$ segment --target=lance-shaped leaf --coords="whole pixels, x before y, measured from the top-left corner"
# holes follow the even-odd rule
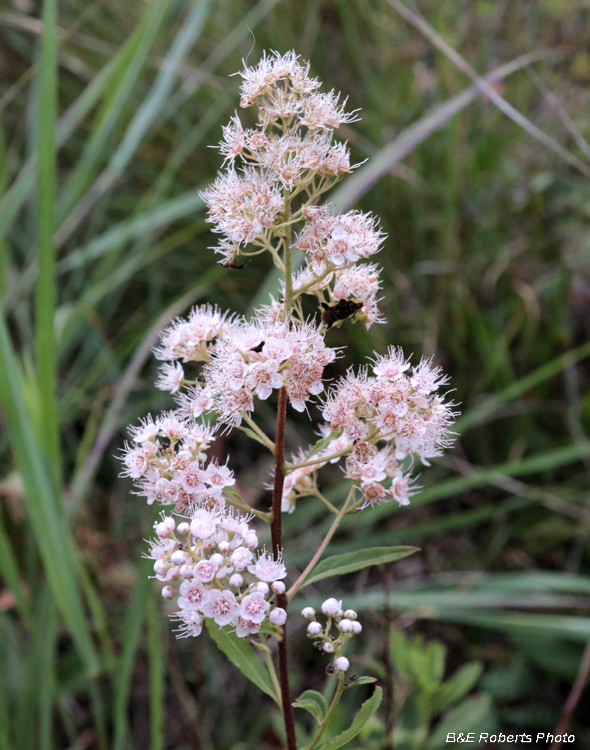
[[[375,712],[381,703],[382,695],[382,691],[380,687],[376,687],[372,697],[362,704],[361,708],[356,715],[352,724],[349,729],[336,736],[336,737],[321,746],[323,750],[335,750],[346,744],[360,733],[367,722]]]
[[[316,691],[312,690],[306,690],[292,705],[297,708],[301,708],[306,710],[314,716],[319,726],[323,722],[328,709],[327,702],[323,695]]]
[[[402,559],[417,551],[417,547],[401,546],[395,547],[377,547],[329,557],[319,563],[315,568],[312,574],[303,585],[307,585],[329,577],[338,576],[357,571],[370,566],[383,564]]]
[[[214,621],[207,618],[206,622],[209,633],[219,648],[244,675],[249,680],[279,704],[279,700],[272,683],[269,673],[258,658],[248,640],[238,638],[236,634],[219,627]]]
[[[363,676],[351,682],[348,686],[348,688],[359,685],[375,683],[378,680],[374,677],[367,676]]]

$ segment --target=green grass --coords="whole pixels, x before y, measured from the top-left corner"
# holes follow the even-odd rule
[[[395,342],[416,356],[433,354],[450,376],[461,411],[456,452],[421,474],[422,492],[403,513],[386,507],[364,512],[343,525],[328,554],[394,543],[420,544],[421,553],[387,568],[344,578],[342,593],[362,611],[365,638],[356,662],[367,671],[380,657],[389,619],[446,642],[453,668],[476,656],[492,676],[515,658],[535,678],[531,696],[494,701],[506,728],[532,729],[517,716],[552,715],[567,697],[590,631],[588,623],[590,277],[587,182],[588,91],[590,63],[586,54],[589,11],[573,0],[557,3],[419,2],[424,18],[514,109],[512,120],[386,0],[185,1],[58,3],[45,0],[40,17],[26,17],[28,3],[6,6],[0,14],[0,281],[4,314],[0,326],[0,399],[4,428],[0,437],[0,748],[149,748],[153,750],[277,748],[269,701],[260,702],[204,634],[196,643],[177,642],[140,558],[153,518],[116,475],[125,424],[170,405],[152,386],[156,366],[149,353],[166,321],[204,300],[246,313],[278,280],[264,259],[232,272],[217,265],[199,191],[213,179],[221,160],[212,145],[238,104],[238,79],[227,77],[267,49],[295,49],[311,61],[312,72],[362,110],[362,120],[343,131],[357,161],[371,159],[331,196],[341,208],[353,206],[379,214],[390,237],[379,260],[384,267],[383,309],[389,323],[369,330],[347,325],[332,334],[332,345],[347,345],[347,362],[357,362]],[[220,441],[250,498],[266,510],[267,464],[243,434]],[[288,560],[299,567],[322,535],[322,510],[310,500],[285,520]],[[322,671],[300,630],[293,627],[294,651],[302,655],[294,690],[321,689]],[[292,416],[289,450],[309,441],[309,424]],[[586,697],[573,730],[584,742],[590,735]],[[539,88],[538,77],[557,97],[579,133]],[[324,489],[337,494],[339,473],[335,470]],[[328,591],[321,584],[305,591],[311,601]],[[271,432],[272,411],[259,413]]]

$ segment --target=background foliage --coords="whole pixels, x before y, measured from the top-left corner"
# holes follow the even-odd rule
[[[330,548],[333,553],[392,543],[419,545],[422,552],[403,561],[341,580],[346,603],[362,613],[365,643],[352,660],[358,671],[378,677],[385,694],[381,709],[357,741],[366,748],[438,748],[444,727],[476,723],[472,730],[552,731],[574,680],[590,633],[589,476],[590,202],[588,196],[589,10],[574,0],[420,1],[420,10],[436,31],[483,75],[517,59],[497,74],[493,89],[580,162],[557,155],[508,117],[385,0],[148,0],[141,2],[56,0],[5,0],[0,11],[0,278],[5,316],[0,326],[0,396],[2,405],[0,531],[0,748],[238,749],[280,747],[281,723],[204,635],[195,642],[176,642],[141,554],[154,514],[131,496],[114,458],[128,422],[170,405],[152,386],[156,366],[149,353],[163,324],[201,300],[246,313],[275,283],[271,268],[258,258],[238,272],[218,267],[198,191],[212,180],[221,161],[211,145],[236,107],[241,57],[254,63],[265,49],[297,49],[328,88],[342,90],[363,120],[338,133],[349,140],[356,161],[372,160],[334,200],[379,213],[390,239],[378,261],[386,268],[382,307],[389,324],[369,329],[348,325],[331,335],[333,344],[346,344],[349,363],[396,342],[416,356],[433,354],[449,374],[463,413],[455,452],[421,474],[423,490],[403,512],[386,506],[351,517]],[[268,462],[244,439],[233,435],[216,445],[220,458],[230,452],[245,497],[265,508]],[[287,519],[287,561],[297,568],[323,536],[322,508],[310,499]],[[323,667],[294,616],[292,653],[301,664],[293,689],[323,688]],[[588,697],[580,705],[572,728],[582,748],[590,744]],[[291,414],[289,446],[309,442],[308,424]],[[365,686],[333,718],[334,733],[348,726],[346,718]],[[329,589],[321,583],[306,595],[311,603]],[[461,683],[450,696],[443,679]],[[328,491],[339,491],[336,470]]]

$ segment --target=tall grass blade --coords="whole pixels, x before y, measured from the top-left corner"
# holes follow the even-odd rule
[[[54,491],[55,485],[47,470],[28,415],[20,388],[17,365],[4,318],[0,315],[0,398],[4,411],[12,448],[25,488],[28,513],[32,528],[57,605],[66,622],[68,628],[89,674],[97,674],[99,667],[84,613],[76,582],[73,544]]]
[[[123,51],[105,65],[96,75],[80,95],[70,106],[58,120],[55,137],[56,144],[59,148],[64,145],[78,126],[84,119],[103,94],[117,72],[124,56]],[[37,157],[37,152],[34,152],[21,169],[18,176],[0,201],[0,242],[6,237],[14,220],[34,186]],[[132,40],[126,42],[126,48],[131,44]]]
[[[43,31],[41,43],[41,60],[39,90],[38,152],[38,225],[39,271],[36,294],[36,339],[37,373],[40,396],[40,416],[44,447],[56,486],[60,486],[61,466],[56,391],[56,369],[54,323],[56,292],[55,288],[53,235],[54,225],[55,167],[55,145],[54,141],[57,101],[56,0],[45,0],[43,7]]]
[[[455,424],[455,429],[462,434],[472,427],[480,423],[508,402],[517,398],[529,390],[581,360],[590,356],[590,341],[548,362],[527,375],[515,381],[498,393],[488,398],[481,404],[471,409],[463,416],[459,417]]]
[[[176,37],[148,96],[134,116],[126,131],[121,143],[115,152],[108,165],[88,192],[84,195],[58,233],[58,243],[61,245],[86,216],[92,207],[116,181],[121,175],[153,122],[165,109],[165,103],[175,80],[180,66],[189,50],[201,32],[211,0],[197,0]]]
[[[132,672],[140,640],[140,635],[150,597],[151,581],[148,576],[153,572],[149,560],[143,559],[137,570],[137,583],[132,603],[127,612],[124,624],[122,640],[123,650],[117,667],[113,710],[114,722],[114,740],[112,750],[125,750],[129,747],[128,742],[129,730],[127,714]]]
[[[142,18],[132,41],[124,50],[116,84],[104,106],[97,116],[98,122],[95,130],[88,142],[78,163],[66,182],[60,194],[57,214],[58,228],[55,238],[56,246],[60,247],[77,225],[74,221],[68,221],[66,218],[87,187],[92,181],[96,166],[103,154],[109,138],[129,103],[133,91],[171,5],[171,0],[152,0],[146,7]]]

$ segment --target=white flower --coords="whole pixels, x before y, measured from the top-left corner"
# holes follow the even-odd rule
[[[349,667],[350,664],[348,659],[344,656],[340,656],[335,659],[335,668],[339,671],[345,672]]]
[[[350,609],[349,609],[344,612],[345,619],[346,618],[350,620],[356,620],[357,618],[357,614],[354,610]]]
[[[309,624],[307,628],[307,633],[311,636],[315,636],[322,632],[322,627],[320,623],[316,621],[314,621]]]
[[[342,619],[338,624],[337,626],[340,631],[344,633],[348,633],[353,631],[353,622],[347,619]]]
[[[274,592],[279,595],[285,593],[286,588],[285,584],[281,581],[276,581],[272,583],[271,587]]]
[[[304,618],[309,619],[310,619],[315,616],[315,610],[311,607],[305,607],[302,611],[301,613]]]
[[[243,619],[249,621],[260,624],[264,620],[265,614],[270,606],[262,594],[258,592],[255,592],[243,598],[242,602],[240,614]]]
[[[334,652],[334,648],[333,644],[329,642],[325,642],[322,647],[324,652],[328,653],[332,653]]]
[[[357,621],[353,621],[352,624],[352,631],[354,635],[359,634],[362,630],[362,625]]]
[[[236,573],[231,576],[229,580],[229,584],[230,586],[238,588],[239,587],[243,584],[244,580],[242,576],[238,573]]]
[[[329,598],[323,602],[321,608],[323,613],[329,617],[333,617],[337,616],[342,606],[342,602],[337,600],[334,598]]]

